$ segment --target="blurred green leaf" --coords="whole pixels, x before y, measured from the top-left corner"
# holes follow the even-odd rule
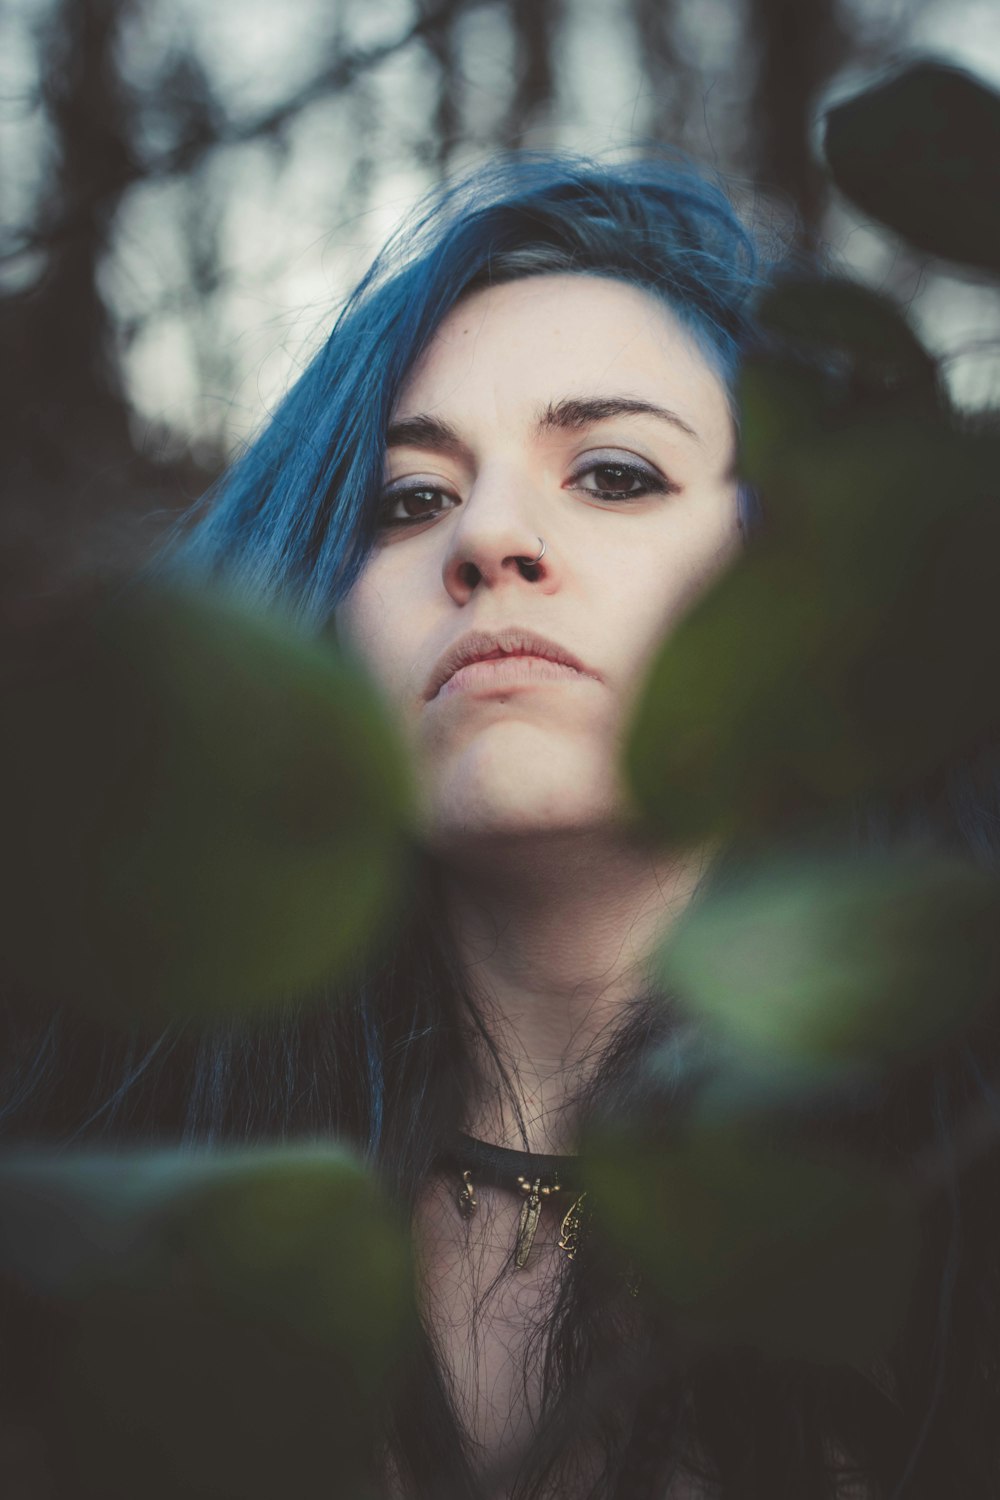
[[[833,108],[826,117],[825,154],[834,183],[859,207],[927,253],[986,270],[1000,271],[1000,95],[970,74],[947,64],[926,61],[912,66]]]
[[[787,565],[786,559],[759,552],[737,564],[708,591],[676,626],[651,667],[630,723],[623,760],[644,830],[670,843],[693,843],[715,834],[730,835],[744,824],[768,826],[815,797],[803,774],[815,773],[815,750],[828,758],[831,776],[844,774],[838,731],[840,712],[835,696],[809,691],[809,673],[818,667],[830,629],[829,604],[810,579]]]
[[[739,377],[740,422],[739,427],[741,477],[761,489],[780,463],[782,455],[788,450],[822,434],[828,422],[829,392],[821,371],[771,357],[745,359]]]
[[[747,378],[754,413],[747,412],[747,422],[763,421],[766,436],[753,438],[754,470],[745,476],[765,492],[769,517],[774,516],[778,537],[810,550],[804,561],[818,569],[835,564],[839,574],[847,562],[870,575],[924,556],[950,521],[995,493],[989,482],[999,445],[988,435],[961,434],[938,422],[917,421],[905,415],[854,411],[846,421],[791,429],[790,420],[767,410],[767,403],[782,400],[781,388],[758,367]],[[767,433],[784,428],[786,434],[780,444],[768,440]],[[859,556],[863,542],[870,550]]]
[[[395,1361],[412,1329],[411,1274],[405,1238],[369,1179],[349,1154],[334,1145],[72,1157],[24,1151],[0,1158],[0,1269],[58,1310],[61,1336],[49,1344],[39,1388],[49,1445],[58,1458],[66,1491],[77,1497],[223,1497],[227,1500],[364,1493]],[[29,1317],[22,1328],[28,1365],[46,1345]]]
[[[772,856],[748,864],[690,906],[662,948],[657,966],[660,982],[735,1051],[782,1063],[876,1065],[940,1041],[960,1030],[997,997],[1000,980],[1000,881],[959,859],[910,849],[885,855]]]
[[[1000,508],[996,490],[1000,445],[993,434],[963,435],[935,425],[883,421],[863,424],[785,452],[771,474],[768,491],[779,543],[788,543],[787,563],[825,599],[829,626],[811,685],[833,697],[841,710],[841,740],[853,749],[858,791],[906,788],[1000,729],[1000,700],[984,686],[998,679],[1000,648],[996,604],[1000,582]]]
[[[5,961],[23,978],[109,1017],[153,1019],[250,1012],[285,1001],[356,961],[398,896],[411,798],[407,761],[373,688],[331,645],[301,638],[285,623],[203,596],[130,592],[67,624],[35,661],[20,662],[8,700],[9,728],[3,747],[8,904]]]
[[[857,392],[870,402],[877,393],[902,390],[937,398],[937,365],[908,323],[901,309],[885,296],[857,282],[832,276],[823,278],[788,277],[766,290],[757,311],[762,325],[788,342],[829,358],[834,355],[848,357],[854,377],[861,389]]]
[[[754,385],[757,415],[778,404],[763,439],[750,440],[755,466],[751,476],[765,494],[766,530],[675,626],[650,668],[627,734],[623,763],[638,809],[656,837],[682,842],[737,832],[760,832],[797,818],[821,816],[861,795],[909,792],[951,760],[1000,732],[1000,698],[983,686],[1000,678],[1000,635],[996,617],[1000,578],[1000,505],[995,498],[1000,446],[994,434],[964,435],[937,424],[882,419],[826,431],[782,410],[784,374]]]
[[[594,1195],[593,1224],[640,1272],[642,1295],[662,1302],[679,1338],[700,1345],[752,1345],[782,1356],[819,1361],[862,1361],[886,1350],[900,1330],[910,1297],[919,1245],[919,1227],[911,1199],[891,1177],[862,1163],[781,1143],[759,1128],[740,1123],[692,1129],[658,1146],[646,1135],[609,1131],[590,1145],[587,1168]]]

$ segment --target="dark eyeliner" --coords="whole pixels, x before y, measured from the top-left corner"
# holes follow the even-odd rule
[[[387,519],[387,513],[398,500],[409,494],[426,492],[443,496],[447,494],[443,486],[424,483],[399,484],[392,490],[384,491],[380,499],[378,510],[378,528],[386,530],[396,530],[423,525],[443,514],[450,507],[442,506],[428,511],[426,515],[391,519]]]
[[[641,499],[651,494],[679,493],[680,487],[653,468],[632,458],[626,459],[610,455],[591,457],[571,476],[570,485],[579,492],[610,503]],[[603,468],[618,470],[631,481],[639,481],[641,488],[632,491],[616,492],[587,487],[578,482],[583,478]]]

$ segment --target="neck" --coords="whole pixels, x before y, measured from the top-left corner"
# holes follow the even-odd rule
[[[465,1129],[484,1140],[541,1153],[572,1153],[576,1123],[571,1103],[594,1069],[598,1055],[623,1018],[630,1001],[650,988],[650,959],[657,944],[684,909],[707,865],[705,852],[670,857],[637,848],[619,837],[563,833],[490,839],[489,846],[446,858],[442,867],[442,895],[449,934],[466,981],[482,1009],[490,1043],[497,1047],[513,1087],[510,1093],[498,1085],[487,1042],[474,1038],[483,1083],[474,1095]]]

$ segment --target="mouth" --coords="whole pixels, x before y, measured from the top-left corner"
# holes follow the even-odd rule
[[[527,688],[546,683],[586,680],[585,675],[569,665],[526,653],[517,653],[480,659],[462,666],[451,675],[438,691],[436,698],[440,700],[459,693],[471,693],[480,696],[507,692],[515,688]]]
[[[471,632],[457,641],[439,660],[431,674],[423,696],[429,701],[465,687],[525,683],[583,677],[600,680],[598,673],[560,644],[534,632],[520,627],[507,627],[497,633]]]

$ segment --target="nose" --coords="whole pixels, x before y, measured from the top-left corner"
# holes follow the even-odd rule
[[[457,524],[451,532],[442,570],[444,586],[456,603],[466,603],[476,589],[540,587],[549,592],[554,582],[548,543],[543,547],[543,504],[526,477],[505,465],[490,472],[482,469],[461,509]]]

